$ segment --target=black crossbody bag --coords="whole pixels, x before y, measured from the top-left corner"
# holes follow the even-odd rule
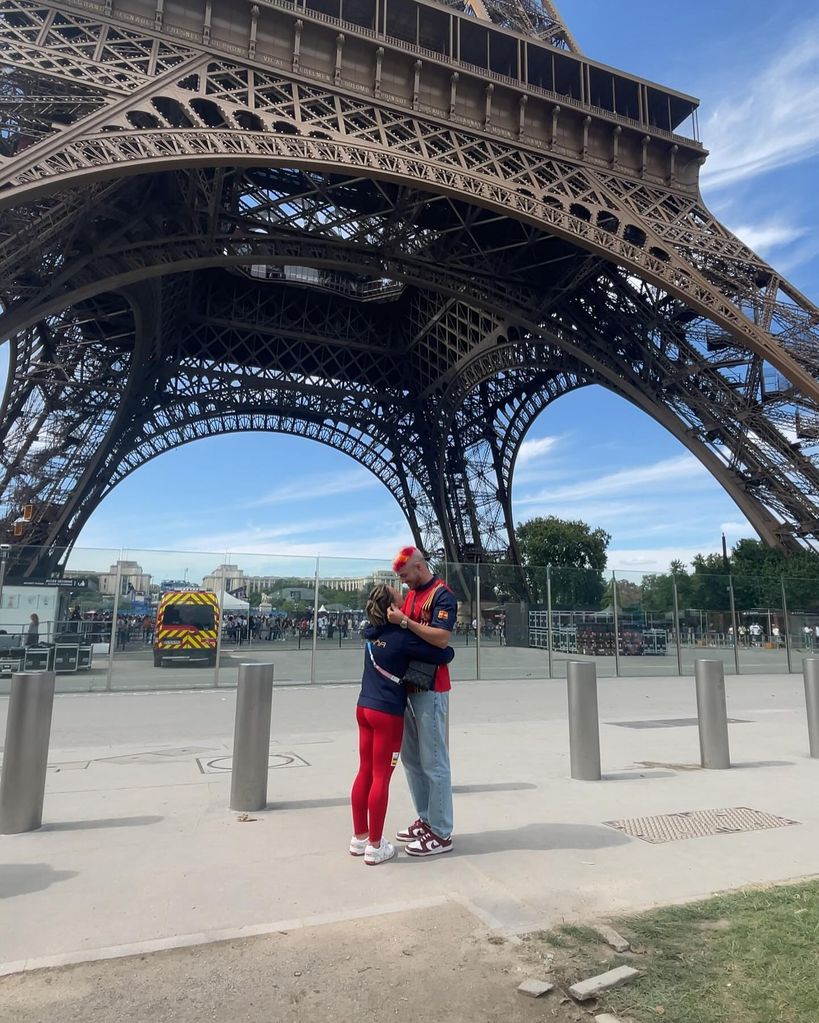
[[[419,660],[411,660],[408,664],[402,680],[406,684],[414,687],[419,690],[429,690],[433,688],[436,673],[438,665],[432,663]]]

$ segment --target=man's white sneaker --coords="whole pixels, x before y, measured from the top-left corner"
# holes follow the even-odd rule
[[[394,857],[396,853],[394,846],[382,837],[380,844],[378,846],[368,845],[364,854],[364,862],[368,865],[377,865],[386,861]]]
[[[354,856],[364,856],[369,843],[369,838],[358,839],[354,836],[351,838],[349,850],[350,854]]]
[[[408,855],[416,857],[425,857],[447,853],[453,849],[452,837],[443,839],[428,830],[424,834],[405,846],[405,850]]]

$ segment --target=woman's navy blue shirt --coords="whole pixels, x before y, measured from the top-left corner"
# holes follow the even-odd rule
[[[387,624],[383,626],[367,626],[363,634],[365,641],[371,644],[372,655],[378,666],[399,679],[403,677],[410,660],[417,659],[437,664],[449,663],[455,655],[452,648],[439,649],[396,625]],[[362,686],[357,705],[398,716],[403,716],[406,704],[407,692],[404,684],[394,682],[380,674],[373,665],[365,644]]]

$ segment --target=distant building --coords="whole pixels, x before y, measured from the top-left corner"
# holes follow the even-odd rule
[[[114,595],[116,591],[118,573],[120,578],[120,596],[126,596],[130,593],[150,593],[152,575],[144,573],[142,568],[137,562],[123,560],[111,565],[109,573],[99,573],[99,592],[103,594]]]
[[[230,592],[244,588],[248,591],[253,588],[248,585],[248,580],[243,570],[236,565],[230,564],[221,564],[211,573],[203,577],[202,584],[202,589],[218,593],[223,590]]]

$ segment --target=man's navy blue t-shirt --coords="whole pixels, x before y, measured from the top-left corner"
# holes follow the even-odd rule
[[[454,653],[451,647],[440,649],[435,647],[396,625],[387,624],[383,626],[368,626],[364,632],[364,639],[371,644],[372,657],[380,668],[399,679],[403,677],[410,660],[418,659],[437,664],[445,664],[452,660]],[[372,663],[370,652],[365,645],[362,685],[357,705],[402,717],[405,710],[407,695],[406,686],[392,681],[382,675]]]

